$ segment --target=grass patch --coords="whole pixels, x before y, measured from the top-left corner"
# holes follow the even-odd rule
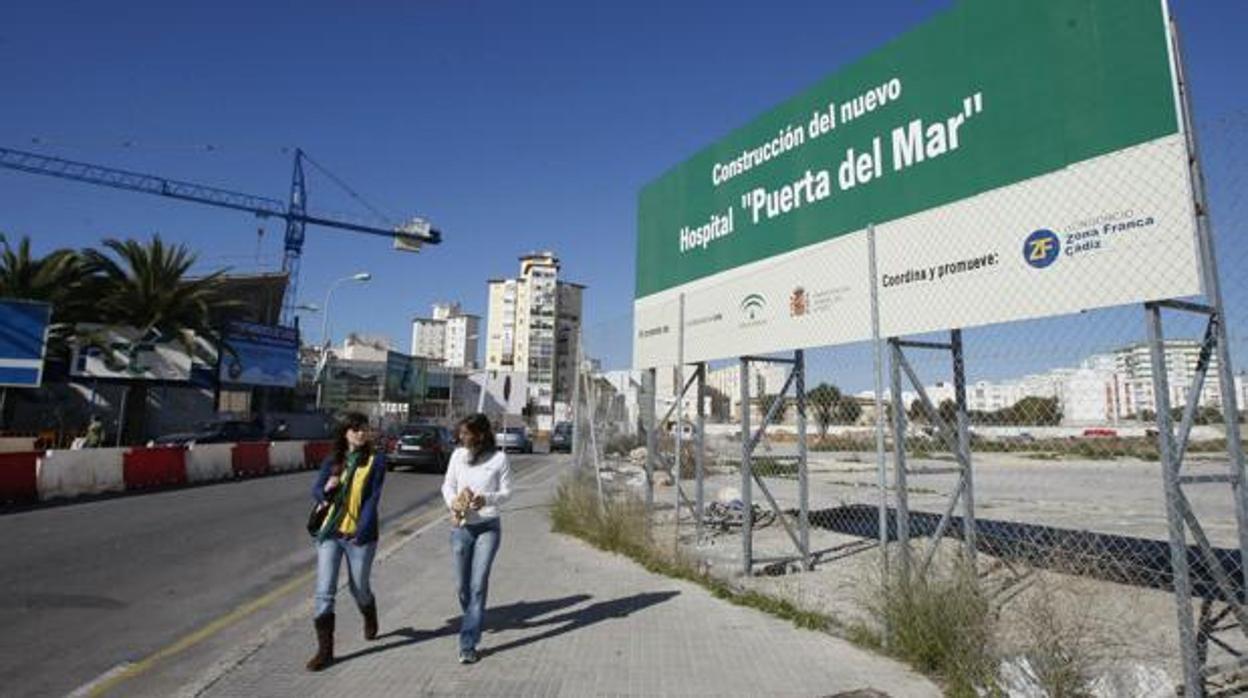
[[[990,599],[972,570],[956,565],[944,570],[930,569],[926,577],[907,580],[894,574],[887,584],[877,584],[866,603],[867,609],[885,631],[877,636],[887,651],[922,671],[941,677],[946,682],[947,696],[965,696],[990,695],[999,690],[997,656],[995,650],[995,618]],[[859,629],[865,639],[872,639],[872,630]]]
[[[791,622],[799,628],[821,631],[827,631],[839,626],[829,616],[802,609],[787,601],[751,591],[741,591],[703,571],[693,560],[655,545],[649,540],[646,524],[644,504],[637,495],[625,494],[610,498],[600,507],[598,503],[596,485],[591,476],[578,472],[564,478],[558,486],[550,508],[553,531],[577,537],[602,550],[627,556],[651,572],[697,584],[718,598],[739,606],[752,608]]]

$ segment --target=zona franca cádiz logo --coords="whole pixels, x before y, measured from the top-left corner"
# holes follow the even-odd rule
[[[1034,230],[1026,239],[1023,248],[1023,256],[1027,263],[1034,268],[1043,269],[1052,264],[1059,256],[1061,244],[1059,236],[1051,230],[1045,229]]]
[[[745,324],[754,323],[763,321],[762,316],[767,304],[765,297],[757,293],[752,293],[743,298],[740,304],[740,308],[743,318]]]

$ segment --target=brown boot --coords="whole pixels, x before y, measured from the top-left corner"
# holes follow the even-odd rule
[[[378,634],[378,622],[376,605],[375,601],[366,606],[361,606],[360,610],[363,616],[364,622],[364,628],[363,632],[365,640],[374,640]]]
[[[314,622],[317,637],[318,647],[316,655],[307,662],[306,668],[310,671],[319,671],[330,665],[334,659],[333,653],[335,616],[332,612],[316,618]]]

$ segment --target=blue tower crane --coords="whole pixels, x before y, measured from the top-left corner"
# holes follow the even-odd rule
[[[260,218],[280,218],[286,221],[282,270],[288,275],[288,287],[283,300],[282,323],[292,323],[297,296],[300,260],[305,238],[306,224],[392,238],[397,248],[415,250],[424,244],[441,243],[441,232],[422,218],[414,218],[402,225],[389,229],[308,214],[303,162],[307,157],[301,149],[295,149],[290,199],[287,205],[275,199],[151,175],[0,147],[0,167],[124,190],[144,193],[251,213]]]

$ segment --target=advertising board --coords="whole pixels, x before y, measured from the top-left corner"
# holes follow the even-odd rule
[[[426,359],[391,351],[387,355],[385,370],[384,401],[402,404],[425,398],[427,379]]]
[[[1049,316],[1201,292],[1187,151],[1179,109],[1165,5],[1157,0],[965,0],[727,136],[644,187],[639,199],[633,364],[642,367],[676,363],[681,297],[686,362],[858,341],[871,338],[868,227],[876,232],[881,334],[891,336]]]
[[[136,328],[110,326],[95,324],[80,324],[76,326],[71,366],[71,376],[87,378],[168,381],[190,381],[193,361],[192,352],[199,350],[194,336],[165,336],[155,329],[143,332]]]
[[[264,325],[252,323],[232,322],[228,328],[225,339],[230,351],[222,351],[220,363],[220,379],[222,383],[241,385],[283,387],[293,388],[298,383],[298,366],[299,334],[296,328]]]
[[[0,387],[24,387],[33,388],[41,385],[46,347],[52,309],[50,304],[23,300],[7,299],[0,301]]]

